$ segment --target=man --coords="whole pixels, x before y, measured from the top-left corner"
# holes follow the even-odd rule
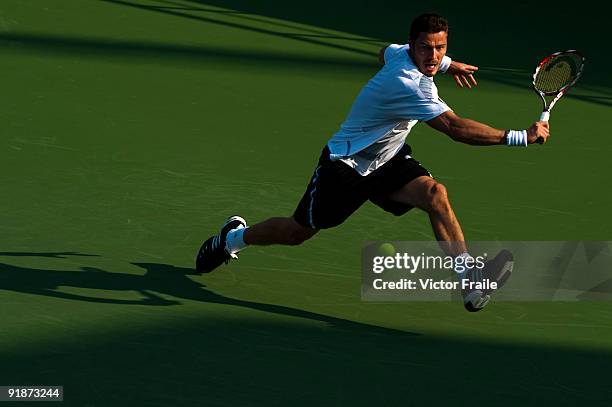
[[[539,140],[545,142],[549,135],[547,122],[537,122],[526,130],[502,130],[456,115],[439,97],[433,78],[441,70],[453,75],[458,85],[470,87],[477,84],[472,74],[479,68],[474,66],[453,62],[445,56],[447,48],[448,22],[438,14],[425,14],[416,18],[411,24],[409,45],[392,44],[380,51],[380,60],[384,65],[360,92],[346,120],[324,149],[305,193],[291,217],[274,217],[247,228],[245,220],[238,216],[229,217],[218,234],[205,241],[197,255],[196,266],[198,272],[210,272],[221,264],[237,257],[237,253],[248,245],[298,245],[314,236],[319,230],[333,227],[342,223],[367,200],[398,216],[404,214],[414,207],[420,208],[428,213],[435,236],[449,256],[469,258],[462,230],[450,204],[445,187],[433,179],[430,173],[411,156],[411,148],[403,143],[414,125],[421,121],[457,141],[474,145],[493,145],[526,146]],[[472,267],[459,276],[474,281],[491,278],[502,284],[508,278],[512,265],[512,257],[506,250],[486,264],[482,273],[476,273]],[[490,291],[463,290],[464,304],[468,311],[478,311],[488,304]]]

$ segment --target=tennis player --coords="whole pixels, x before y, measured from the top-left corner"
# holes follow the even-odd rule
[[[305,192],[292,217],[274,217],[249,227],[244,219],[238,216],[228,218],[218,234],[205,241],[197,254],[196,267],[198,272],[207,273],[237,257],[237,253],[250,245],[298,245],[311,238],[320,230],[338,226],[368,200],[396,216],[401,216],[415,207],[428,212],[435,236],[449,256],[469,257],[462,230],[449,200],[446,188],[432,177],[428,170],[412,157],[411,147],[404,142],[417,122],[424,122],[458,142],[474,145],[504,145],[512,147],[525,147],[541,137],[544,143],[549,135],[548,122],[536,122],[525,130],[501,130],[457,115],[438,95],[433,78],[439,71],[453,75],[458,86],[470,88],[477,85],[474,75],[478,67],[456,62],[445,56],[447,49],[448,21],[439,15],[430,13],[418,16],[411,24],[409,42],[405,45],[392,44],[382,49],[378,58],[384,65],[359,93],[345,121],[324,148]],[[479,272],[470,267],[458,277],[476,281],[484,278],[504,283],[512,270],[512,254],[503,250]],[[469,311],[479,311],[489,302],[491,292],[470,289],[463,292],[464,306]]]

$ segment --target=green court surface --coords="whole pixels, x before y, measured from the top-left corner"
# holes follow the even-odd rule
[[[612,304],[604,302],[497,302],[478,314],[467,314],[459,303],[367,303],[360,300],[360,249],[367,240],[433,240],[427,216],[416,211],[397,219],[369,203],[339,228],[324,231],[301,247],[250,247],[239,260],[204,277],[193,274],[193,257],[203,239],[216,232],[225,217],[238,212],[252,223],[273,216],[289,216],[304,191],[323,144],[342,122],[356,93],[377,70],[376,55],[382,44],[406,41],[410,20],[429,7],[402,2],[303,2],[175,0],[3,0],[0,4],[1,155],[0,250],[0,385],[64,385],[66,406],[410,406],[414,405],[603,406],[612,404]],[[579,48],[589,59],[583,81],[552,110],[550,143],[525,149],[461,146],[421,123],[408,138],[416,156],[447,188],[469,240],[610,240],[612,96],[604,10],[591,7],[546,10],[549,21],[576,21],[569,30],[561,22],[543,26],[539,19],[547,6],[520,1],[502,9],[482,1],[465,3],[445,1],[435,7],[451,21],[449,55],[480,66],[478,89],[457,89],[450,77],[437,77],[440,95],[457,113],[502,128],[526,128],[540,115],[540,101],[530,88],[531,72],[539,58],[560,49]]]

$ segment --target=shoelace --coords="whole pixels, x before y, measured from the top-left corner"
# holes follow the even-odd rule
[[[212,249],[215,250],[217,249],[220,243],[220,235],[218,234],[214,236],[212,243]]]

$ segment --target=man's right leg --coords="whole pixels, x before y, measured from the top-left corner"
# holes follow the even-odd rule
[[[309,239],[317,233],[320,229],[314,229],[309,227],[305,227],[296,222],[293,217],[274,217],[249,227],[244,231],[243,240],[248,245],[270,245],[274,244],[287,245],[298,245]]]

